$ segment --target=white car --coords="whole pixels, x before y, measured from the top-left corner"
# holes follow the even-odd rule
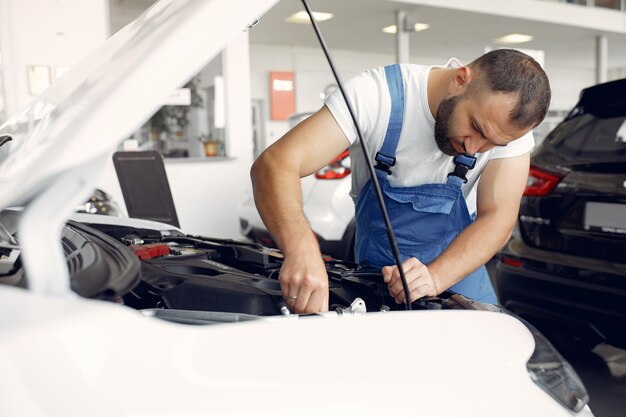
[[[337,259],[354,261],[355,231],[354,204],[349,194],[351,183],[350,157],[347,149],[335,158],[331,163],[316,173],[301,179],[301,184],[304,212],[309,223],[319,242],[322,253]],[[277,246],[266,228],[255,206],[253,196],[249,194],[239,206],[240,233],[255,242],[272,247]]]
[[[281,300],[277,277],[282,255],[257,245],[190,236],[173,227],[157,223],[110,216],[72,214],[73,209],[92,193],[98,173],[119,143],[155,112],[155,104],[205,65],[252,16],[263,14],[274,0],[161,0],[137,20],[115,35],[21,112],[0,126],[0,133],[13,139],[0,147],[0,358],[0,415],[7,416],[288,416],[350,415],[369,416],[408,414],[449,416],[591,416],[584,387],[571,367],[537,331],[505,311],[448,293],[415,303],[413,311],[386,311],[394,307],[378,272],[350,267],[330,260],[332,311],[307,317],[291,314]],[[179,46],[197,44],[192,54]]]

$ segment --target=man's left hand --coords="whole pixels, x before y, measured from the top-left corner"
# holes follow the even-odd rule
[[[416,258],[408,258],[402,265],[409,290],[410,298],[411,303],[420,298],[427,296],[436,296],[439,294],[434,276],[430,272],[427,266],[422,263]],[[396,303],[400,304],[404,302],[405,296],[401,278],[398,268],[396,265],[382,267],[383,279],[388,286],[391,296],[395,298]]]

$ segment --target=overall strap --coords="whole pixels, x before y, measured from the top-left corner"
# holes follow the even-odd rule
[[[402,128],[404,109],[404,88],[402,75],[400,65],[395,64],[384,67],[386,78],[391,100],[391,110],[387,130],[383,144],[379,152],[377,152],[375,157],[376,163],[375,168],[390,174],[390,167],[394,166],[396,160],[395,155]]]
[[[468,171],[474,168],[476,162],[476,158],[467,154],[460,154],[454,157],[455,168],[454,171],[448,174],[448,178],[447,183],[455,185],[460,187],[460,186],[468,181],[465,175],[466,175]]]

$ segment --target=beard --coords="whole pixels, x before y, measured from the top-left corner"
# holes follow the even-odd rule
[[[449,132],[449,127],[453,112],[456,106],[461,101],[461,96],[459,95],[448,97],[442,100],[438,108],[435,120],[434,135],[437,146],[442,153],[452,156],[455,156],[459,153],[453,148]]]

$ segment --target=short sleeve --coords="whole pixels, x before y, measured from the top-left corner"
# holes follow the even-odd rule
[[[518,156],[530,152],[534,147],[535,143],[533,134],[531,129],[531,131],[519,138],[513,141],[506,146],[502,147],[497,147],[492,150],[490,157],[490,159],[508,158]]]
[[[387,83],[381,73],[381,68],[376,68],[362,73],[352,78],[345,84],[344,89],[349,99],[363,137],[367,137],[382,115],[386,113],[388,118],[390,109],[389,96],[386,90],[381,89],[381,83]],[[336,89],[328,98],[325,104],[352,145],[356,142],[358,135],[346,104],[340,90]]]

